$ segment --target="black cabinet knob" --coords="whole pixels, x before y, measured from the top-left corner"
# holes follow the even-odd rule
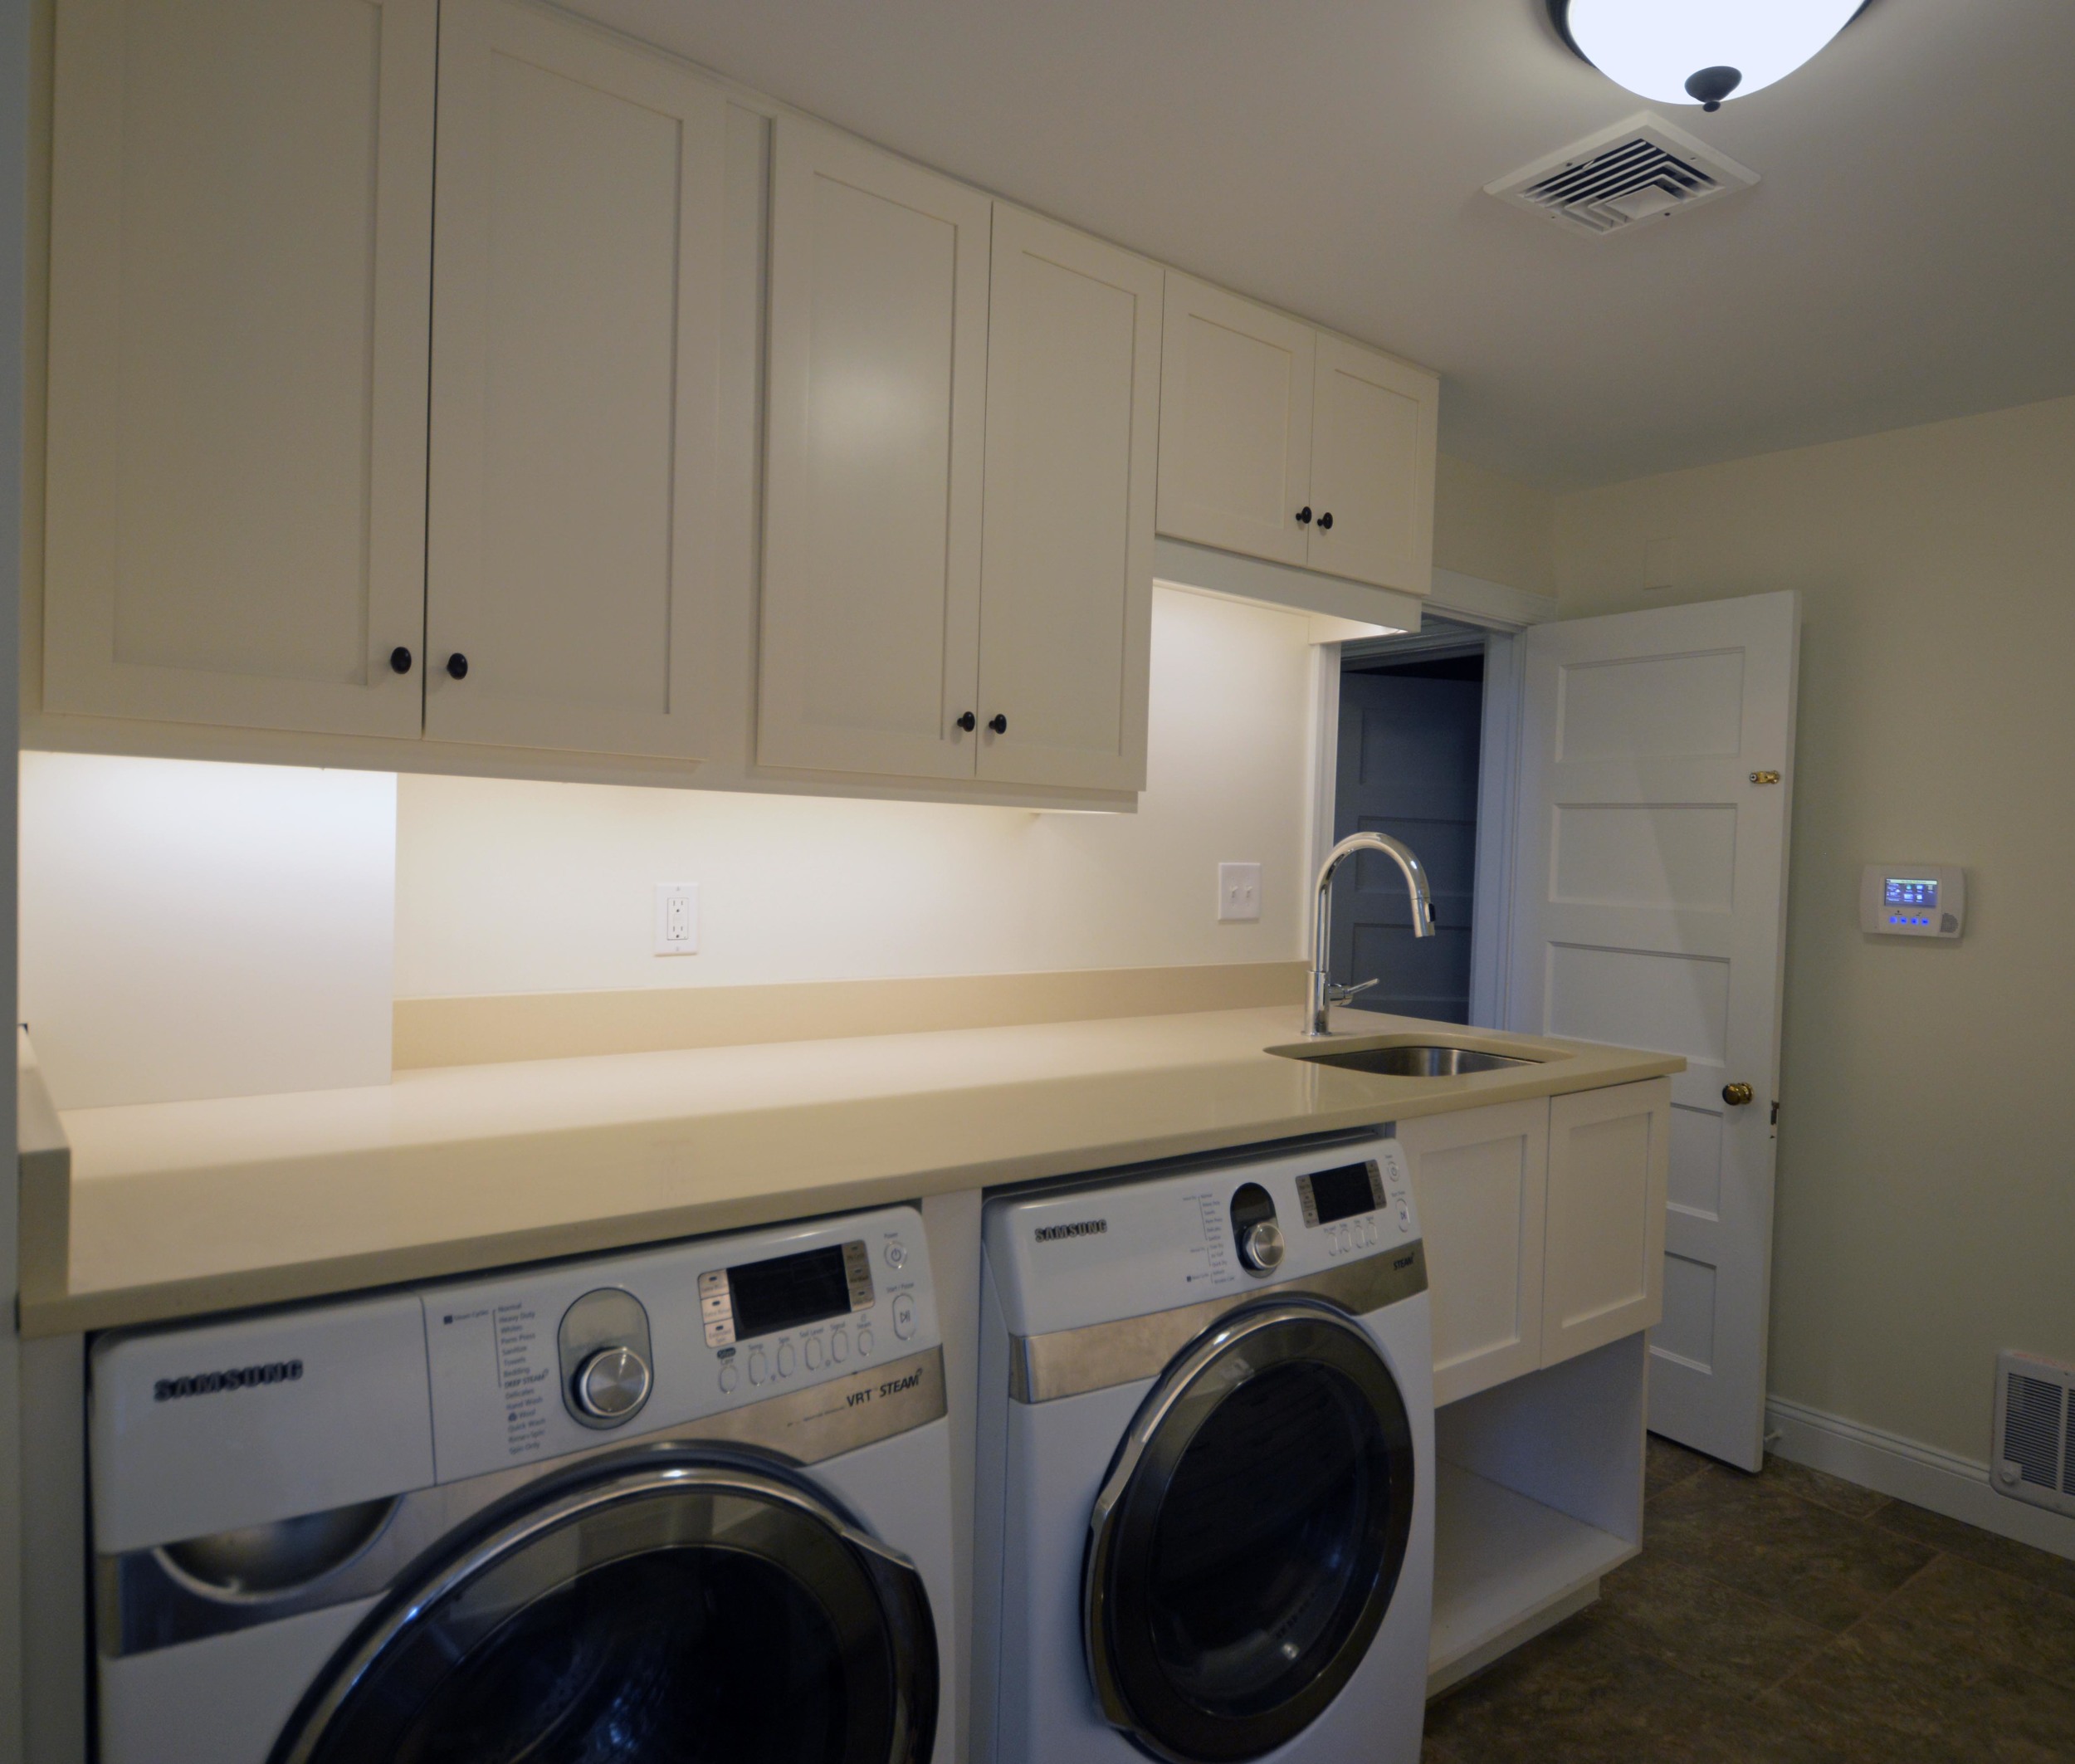
[[[969,710],[955,719],[955,726],[964,732],[971,732],[977,727],[977,720],[974,713]]]
[[[1330,530],[1333,525],[1333,517],[1329,511],[1322,513],[1319,516],[1317,524],[1321,530]]]
[[[457,681],[465,679],[468,672],[469,664],[465,654],[457,652],[450,655],[446,666],[446,670],[451,677]]]
[[[389,658],[389,664],[394,672],[399,675],[408,674],[411,669],[413,659],[412,652],[408,647],[399,646],[392,650]]]
[[[989,721],[988,726],[990,731],[998,735],[1005,733],[1008,726],[1005,716],[998,713]]]
[[[1298,511],[1295,518],[1299,525],[1309,525],[1313,519],[1311,508],[1307,505]]]

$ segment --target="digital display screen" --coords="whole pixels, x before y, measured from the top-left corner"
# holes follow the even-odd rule
[[[1936,881],[1889,877],[1885,879],[1885,904],[1889,906],[1936,909],[1938,904],[1940,886]]]
[[[745,1340],[826,1318],[847,1315],[852,1307],[842,1246],[832,1246],[728,1269],[736,1340]]]
[[[1310,1180],[1316,1209],[1318,1224],[1326,1225],[1356,1214],[1374,1210],[1377,1204],[1372,1185],[1369,1164],[1357,1163],[1311,1174]]]

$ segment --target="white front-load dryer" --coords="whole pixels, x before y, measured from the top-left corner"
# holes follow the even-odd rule
[[[204,1324],[103,1337],[92,1348],[90,1432],[100,1764],[618,1763],[925,1764],[950,1758],[949,1693],[963,1652],[951,1618],[952,1497],[941,1343],[922,1220],[912,1208],[888,1209]]]
[[[1098,1764],[1147,1754],[1179,1764],[1271,1758],[1291,1764],[1416,1764],[1421,1747],[1431,1612],[1434,1472],[1430,1320],[1424,1259],[1404,1156],[1393,1141],[1367,1136],[1000,1197],[985,1209],[975,1598],[975,1750],[986,1764]]]

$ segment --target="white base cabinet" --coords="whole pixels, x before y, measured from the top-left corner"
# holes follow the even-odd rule
[[[1428,1258],[1433,1297],[1437,1402],[1443,1405],[1655,1326],[1662,1312],[1670,1121],[1670,1081],[1660,1078],[1540,1100],[1418,1118],[1398,1124],[1396,1136],[1407,1152]]]

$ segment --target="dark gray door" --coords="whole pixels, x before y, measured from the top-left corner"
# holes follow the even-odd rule
[[[1407,893],[1396,867],[1379,854],[1365,853],[1341,871],[1333,905],[1333,974],[1343,984],[1380,981],[1354,1001],[1363,1008],[1449,1022],[1468,1022],[1482,693],[1483,657],[1475,654],[1344,671],[1341,682],[1335,838],[1368,830],[1387,833],[1412,848],[1430,874],[1438,936],[1428,941],[1412,937]]]

